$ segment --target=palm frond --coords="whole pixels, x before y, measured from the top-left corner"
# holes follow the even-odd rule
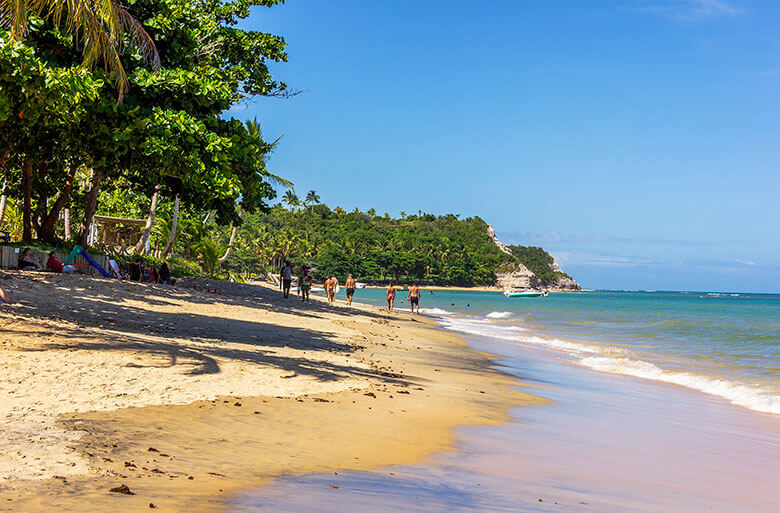
[[[63,28],[73,36],[75,42],[82,47],[83,65],[91,68],[101,61],[114,78],[118,86],[120,99],[126,94],[129,83],[121,61],[121,56],[127,43],[138,48],[142,58],[147,62],[151,62],[157,70],[160,66],[160,58],[154,43],[142,26],[128,11],[115,0],[0,0],[0,24],[10,31],[11,37],[20,40],[27,36],[29,29],[28,17],[33,14],[49,20],[54,24]]]

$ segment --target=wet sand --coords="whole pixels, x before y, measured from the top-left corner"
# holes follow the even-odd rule
[[[532,511],[537,512],[662,513],[775,513],[780,510],[780,417],[735,406],[722,399],[674,385],[597,372],[566,363],[557,353],[489,339],[470,338],[474,345],[501,355],[509,371],[538,386],[538,393],[553,403],[513,409],[511,422],[493,426],[458,428],[457,450],[433,455],[419,465],[386,467],[377,471],[322,474],[285,478],[271,486],[247,492],[233,502],[234,513],[289,513],[303,511],[319,513],[404,511],[410,513],[448,512],[455,511],[463,513]]]
[[[240,491],[281,476],[374,469],[388,465],[416,463],[432,453],[453,448],[455,426],[503,423],[511,405],[538,403],[542,400],[517,390],[518,380],[491,368],[490,355],[469,349],[461,338],[438,329],[430,321],[404,313],[387,314],[376,307],[329,305],[318,299],[306,306],[267,287],[200,281],[174,287],[39,273],[5,273],[3,284],[16,303],[0,307],[0,364],[6,371],[0,378],[0,511],[107,511],[155,507],[161,511],[219,511]],[[134,495],[115,494],[108,490],[125,484]]]

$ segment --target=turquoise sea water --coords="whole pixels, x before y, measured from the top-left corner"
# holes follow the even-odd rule
[[[558,293],[538,298],[506,298],[498,292],[424,291],[421,304],[423,313],[436,318],[445,328],[472,335],[499,338],[521,345],[542,347],[555,351],[573,363],[603,372],[627,375],[679,385],[723,398],[736,405],[765,413],[780,414],[780,295],[694,292],[639,292],[605,291]],[[376,304],[384,304],[383,290],[358,290],[355,300]],[[396,309],[407,310],[406,293],[401,291]]]
[[[439,292],[422,294],[423,313],[435,318],[444,328],[462,333],[470,346],[496,355],[497,365],[531,387],[528,391],[551,401],[545,404],[512,408],[510,422],[495,426],[466,426],[457,430],[456,450],[435,454],[417,465],[395,466],[368,472],[332,472],[280,478],[274,485],[242,492],[230,501],[231,510],[243,513],[342,512],[385,513],[390,511],[452,513],[515,512],[684,513],[777,513],[780,506],[780,295],[605,291],[555,294],[545,298],[506,299],[499,292]],[[384,305],[383,290],[358,290],[357,301]],[[405,293],[398,293],[397,309],[409,311]],[[366,442],[376,443],[373,433],[365,433]]]

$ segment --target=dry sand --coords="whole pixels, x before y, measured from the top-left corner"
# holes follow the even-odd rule
[[[0,306],[0,457],[0,511],[111,511],[155,507],[161,511],[218,511],[224,509],[231,493],[284,475],[359,469],[417,462],[431,453],[452,448],[454,426],[466,425],[504,422],[509,406],[539,400],[517,389],[518,382],[494,369],[489,355],[468,349],[462,339],[436,328],[431,321],[404,313],[388,314],[373,306],[329,306],[319,299],[305,305],[265,287],[198,280],[171,287],[63,275],[0,272],[0,282],[16,303]],[[111,494],[110,488],[125,484],[135,495]]]

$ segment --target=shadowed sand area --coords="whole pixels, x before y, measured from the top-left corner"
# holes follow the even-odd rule
[[[490,355],[468,349],[463,340],[405,312],[390,315],[374,307],[330,307],[318,300],[306,305],[261,286],[198,282],[199,290],[39,273],[7,273],[2,283],[17,303],[0,308],[0,363],[5,371],[0,377],[0,510],[17,511],[105,511],[156,506],[162,511],[219,511],[233,493],[283,475],[369,469],[394,464],[410,464],[434,452],[452,448],[456,426],[503,422],[509,406],[542,401],[511,386],[519,384],[514,378],[491,369]],[[120,495],[107,490],[125,483],[135,495]],[[217,286],[219,295],[203,291]]]

